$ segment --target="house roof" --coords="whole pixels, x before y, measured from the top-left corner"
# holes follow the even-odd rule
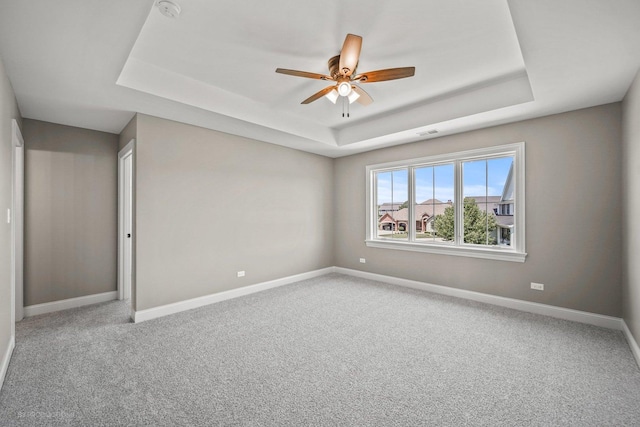
[[[493,203],[497,203],[501,201],[501,196],[468,196],[464,198],[467,199],[474,199],[476,203],[476,204],[489,203],[489,204]]]
[[[499,203],[501,200],[501,196],[469,196],[464,199],[474,199],[478,207],[484,212],[488,211],[493,213],[493,209],[498,207]]]
[[[380,205],[380,207],[381,210],[391,210],[391,209],[395,210],[399,209],[399,207],[404,203],[396,203],[386,202]]]
[[[415,216],[416,220],[420,220],[425,215],[430,218],[435,215],[439,215],[444,214],[445,209],[451,206],[451,204],[445,203],[436,204],[426,205],[422,204],[416,205],[415,210]],[[408,221],[408,208],[404,208],[393,213],[393,219],[401,221]]]
[[[387,213],[380,217],[381,218],[377,221],[380,223],[396,222],[396,220],[392,214]]]
[[[498,216],[494,216],[497,224],[502,227],[508,227],[513,226],[514,222],[514,218],[513,215],[496,215]]]

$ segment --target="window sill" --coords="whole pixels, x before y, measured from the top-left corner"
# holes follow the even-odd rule
[[[392,241],[374,240],[366,240],[365,242],[367,247],[410,251],[458,256],[496,260],[524,263],[527,253],[521,252],[516,252],[512,250],[483,248],[466,247],[431,244]]]

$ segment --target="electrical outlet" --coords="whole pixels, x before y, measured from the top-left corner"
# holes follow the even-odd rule
[[[544,291],[544,284],[540,283],[531,282],[531,289],[542,291]]]
[[[365,258],[361,258],[360,257],[359,262],[364,264],[365,262],[366,264],[366,260]]]
[[[238,271],[237,273],[237,277],[244,277],[245,275],[245,271]]]

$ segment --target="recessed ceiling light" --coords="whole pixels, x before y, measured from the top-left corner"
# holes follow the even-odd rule
[[[168,0],[159,0],[155,3],[161,13],[165,16],[174,19],[178,17],[181,11],[180,6],[173,2]]]

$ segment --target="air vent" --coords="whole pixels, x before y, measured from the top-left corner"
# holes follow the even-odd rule
[[[174,19],[178,17],[181,11],[180,6],[168,0],[159,0],[155,3],[160,12],[165,16]]]

